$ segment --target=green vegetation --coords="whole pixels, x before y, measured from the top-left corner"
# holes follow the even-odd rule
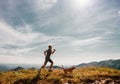
[[[74,69],[73,73],[64,74],[63,70],[55,69],[54,68],[53,72],[48,72],[47,69],[42,69],[40,76],[39,74],[39,78],[38,80],[37,74],[37,70],[32,70],[28,69],[28,70],[10,71],[4,72],[0,72],[0,84],[85,84],[94,83],[92,84],[98,83],[107,84],[109,82],[114,82],[114,84],[119,84],[120,82],[120,70],[113,69],[104,67],[83,67],[85,68],[80,68]]]

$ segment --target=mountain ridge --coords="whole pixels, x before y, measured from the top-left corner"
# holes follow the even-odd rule
[[[95,66],[106,67],[114,68],[115,69],[119,69],[120,71],[120,59],[113,60],[115,59],[111,59],[109,60],[105,60],[97,62],[96,61],[87,63],[83,63],[76,65],[73,66],[80,68],[81,67]],[[29,66],[31,65],[26,66],[28,65],[25,66],[16,64],[17,65],[12,64],[14,65],[9,65],[5,64],[7,65],[3,64],[0,64],[0,71],[14,70],[15,69],[19,67],[26,69],[33,67],[37,69],[41,68],[40,67],[40,65],[34,65],[36,66],[33,65]],[[55,69],[57,69],[55,68],[61,69],[61,66],[58,66],[56,65],[52,67]],[[49,66],[46,66],[47,69]]]
[[[84,63],[76,65],[76,67],[80,67],[78,68],[83,67],[94,66],[107,67],[118,69],[120,69],[120,59],[115,60],[111,59],[109,60],[105,60],[97,62]]]

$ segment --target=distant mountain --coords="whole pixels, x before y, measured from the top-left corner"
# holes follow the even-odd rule
[[[56,69],[61,69],[61,67],[59,66],[53,66],[54,69],[58,68]]]
[[[0,71],[5,71],[9,69],[7,66],[0,64]]]
[[[30,69],[32,67],[33,68],[34,67],[36,69],[40,68],[40,65],[38,64],[0,64],[0,71],[6,71],[10,70],[19,69],[20,67],[26,69]],[[18,68],[18,66],[19,66],[19,67]]]
[[[59,66],[53,66],[54,69],[61,69],[61,67]],[[46,68],[49,68],[51,66],[46,66]]]
[[[21,67],[18,67],[11,70],[14,71],[23,70],[25,68]]]
[[[95,66],[108,67],[118,69],[120,69],[120,59],[116,60],[106,60],[98,62],[97,62],[83,63],[76,66],[77,67],[84,67],[91,66]]]
[[[32,68],[28,68],[29,70],[33,70],[37,69],[33,67]]]
[[[93,66],[100,66],[113,68],[118,69],[120,70],[120,59],[117,60],[106,60],[98,62],[96,62],[84,63],[74,66],[76,67],[80,67]],[[32,64],[0,64],[0,71],[14,70],[15,71],[25,69],[39,69],[41,66],[42,65]],[[53,66],[54,69],[58,68],[56,69],[61,69],[61,67],[59,66]],[[46,68],[49,68],[49,66],[46,66]],[[18,67],[19,66],[21,67]],[[33,68],[31,68],[31,67],[32,67]]]

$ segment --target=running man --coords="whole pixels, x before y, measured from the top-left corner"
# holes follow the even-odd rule
[[[53,62],[50,57],[52,53],[53,55],[56,50],[54,48],[52,52],[52,46],[50,44],[48,47],[48,50],[44,51],[45,59],[44,63],[40,69],[40,70],[45,67],[48,62],[52,63],[51,64],[49,68],[50,73],[52,71],[53,63]]]

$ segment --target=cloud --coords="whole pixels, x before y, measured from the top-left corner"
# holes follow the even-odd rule
[[[119,17],[120,15],[120,11],[118,11]]]
[[[1,64],[6,63],[4,64],[8,63],[19,64],[38,64],[42,62],[40,61],[41,59],[35,57],[33,56],[35,55],[31,55],[34,57],[29,57],[25,58],[26,57],[17,56],[5,55],[1,55],[0,58],[1,56],[2,60],[0,60],[0,63],[3,63]],[[43,60],[45,59],[42,59],[42,61]]]
[[[66,54],[66,60],[70,53],[71,60],[73,56],[74,55],[79,56],[75,58],[78,59],[80,55],[81,56],[85,56],[86,55],[81,55],[79,51],[77,54],[73,51],[72,50],[76,49],[76,51],[82,50],[81,52],[85,54],[90,52],[89,49],[91,49],[91,44],[93,49],[97,54],[97,50],[101,52],[106,50],[112,53],[113,50],[117,52],[117,48],[119,44],[119,22],[118,13],[120,16],[120,12],[116,7],[112,7],[114,6],[113,4],[110,8],[110,4],[102,3],[103,4],[102,8],[96,1],[95,5],[87,6],[90,8],[85,8],[84,10],[78,9],[80,10],[75,10],[71,9],[70,4],[65,1],[61,1],[58,4],[58,0],[34,0],[36,1],[28,0],[8,0],[10,1],[5,0],[1,0],[0,7],[0,52],[1,62],[6,55],[5,59],[14,59],[15,56],[18,61],[20,56],[20,59],[24,61],[28,60],[27,58],[31,58],[30,62],[32,62],[32,58],[37,58],[37,57],[42,55],[45,48],[46,49],[48,45],[48,44],[52,44],[57,50],[57,54],[63,58]],[[106,48],[102,49],[99,48],[105,46],[108,45]],[[92,56],[92,53],[88,54]],[[58,57],[57,60],[58,61],[60,57]],[[110,47],[112,47],[111,51]],[[27,60],[23,60],[24,58]],[[15,60],[10,60],[13,61]]]
[[[52,8],[57,2],[57,0],[38,0],[40,1],[36,0],[38,1],[34,1],[34,5],[35,9],[42,10],[46,10]]]
[[[11,26],[8,24],[2,21],[0,21],[0,38],[1,42],[0,40],[0,45],[6,45],[8,44],[22,46],[29,45],[29,44],[31,45],[32,44],[44,42],[53,40],[56,41],[60,39],[62,39],[60,40],[64,39],[69,37],[56,36],[53,36],[47,35],[43,33],[39,32],[33,32],[31,27],[29,26],[31,25],[26,24],[26,25],[21,27],[17,27],[16,29]]]
[[[72,45],[82,46],[87,45],[96,44],[94,43],[100,42],[101,38],[102,37],[94,37],[92,38],[91,38],[83,40],[78,40],[72,41]]]
[[[61,43],[60,41],[60,45],[56,45],[57,48],[70,47],[84,46],[89,46],[93,44],[95,45],[101,42],[102,42],[103,37],[102,36],[100,37],[93,37],[85,39],[79,39],[74,37],[73,39],[73,37],[69,38],[67,38],[67,39],[62,41]]]
[[[87,9],[83,11],[79,11],[75,12],[73,10],[71,15],[71,11],[68,11],[68,15],[65,11],[64,13],[66,13],[63,15],[67,14],[67,16],[65,17],[63,22],[60,23],[64,23],[61,25],[64,25],[63,28],[59,28],[62,29],[58,32],[60,32],[64,35],[69,35],[74,36],[80,38],[89,38],[91,34],[92,37],[103,35],[106,32],[112,32],[110,31],[114,32],[113,29],[113,27],[111,26],[116,25],[115,20],[117,20],[118,16],[116,13],[117,11],[117,9],[106,9],[106,7],[101,7],[101,6],[99,7],[95,7],[94,9],[94,7]],[[68,19],[67,17],[69,17],[69,19],[67,22],[66,19]]]
[[[64,36],[65,37],[59,36],[52,36],[39,32],[34,32],[31,27],[30,25],[26,24],[23,26],[22,26],[15,28],[11,26],[3,21],[0,21],[0,48],[1,46],[0,50],[0,54],[2,55],[19,56],[28,56],[30,54],[35,54],[33,55],[37,56],[38,49],[40,49],[40,47],[47,46],[48,46],[49,42],[50,43],[54,45],[57,45],[62,43],[66,41],[69,41],[67,40],[71,38],[70,37]],[[34,51],[35,50],[37,51]],[[33,51],[35,52],[32,52]]]
[[[7,44],[14,44],[12,45],[17,44],[17,45],[21,44],[21,46],[29,43],[33,41],[33,39],[37,38],[40,34],[36,33],[29,32],[27,33],[23,33],[16,30],[6,23],[1,21],[0,22],[0,38],[1,42],[0,40],[0,45]]]

